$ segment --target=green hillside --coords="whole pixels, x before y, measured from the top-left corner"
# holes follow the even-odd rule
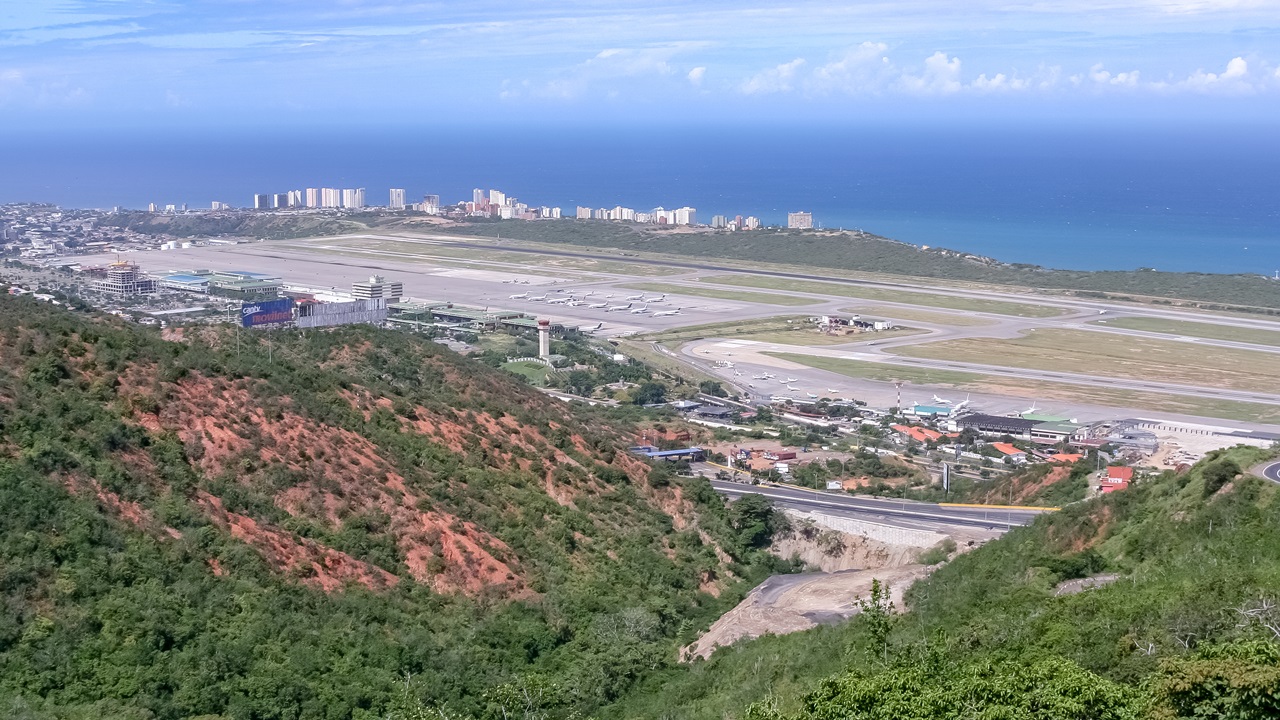
[[[1169,473],[1124,491],[1072,506],[955,559],[909,590],[905,614],[871,611],[849,623],[783,637],[764,638],[717,652],[710,660],[650,678],[644,690],[613,709],[609,717],[720,718],[893,718],[897,719],[988,718],[1266,718],[1280,716],[1280,491],[1269,482],[1236,474],[1273,454],[1241,446],[1206,459],[1185,475]],[[1069,581],[1098,576],[1106,585],[1087,590]]]
[[[416,337],[366,328],[307,333],[194,328],[172,341],[109,316],[76,315],[26,298],[0,299],[0,716],[20,718],[214,718],[302,720],[387,717],[398,705],[493,719],[531,708],[550,717],[588,716],[675,660],[677,649],[771,570],[775,562],[760,550],[768,519],[727,508],[706,483],[682,481],[627,456],[624,427],[600,411],[572,410],[513,379]]]

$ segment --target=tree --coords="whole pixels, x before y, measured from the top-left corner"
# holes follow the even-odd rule
[[[745,549],[760,548],[768,544],[779,522],[770,500],[764,496],[756,493],[751,493],[745,495],[730,505],[728,517],[731,525],[737,533],[741,546]]]
[[[717,397],[726,397],[727,393],[719,381],[709,380],[704,380],[699,385],[699,389],[701,393]]]
[[[652,382],[645,382],[637,387],[632,395],[632,402],[637,405],[650,405],[665,403],[665,394],[666,390],[664,386],[660,384]]]
[[[1152,688],[1157,710],[1154,716],[1158,718],[1194,717],[1199,718],[1230,718],[1234,720],[1249,720],[1280,717],[1280,646],[1267,641],[1238,641],[1230,644],[1201,649],[1193,658],[1177,657],[1163,661]]]
[[[805,699],[801,711],[787,716],[765,703],[752,706],[747,713],[748,720],[792,720],[831,718],[846,720],[949,720],[953,718],[1019,720],[1138,720],[1145,704],[1139,692],[1096,675],[1063,658],[1054,657],[1025,662],[977,662],[961,666],[945,662],[936,652],[924,658],[907,658],[887,670],[870,675],[853,672],[826,681]]]
[[[1215,461],[1206,466],[1202,472],[1204,483],[1204,493],[1205,497],[1212,495],[1234,479],[1241,471],[1239,464],[1228,458],[1223,458]]]

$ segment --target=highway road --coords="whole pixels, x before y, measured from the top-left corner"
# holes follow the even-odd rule
[[[1261,476],[1275,483],[1280,484],[1280,462],[1274,462],[1265,466],[1259,471],[1258,471]]]
[[[752,493],[762,494],[779,506],[807,512],[814,511],[907,528],[936,530],[941,526],[965,526],[992,529],[1005,529],[1027,525],[1045,511],[1023,509],[979,508],[948,506],[930,503],[856,496],[845,493],[829,493],[769,484],[755,486],[742,483],[712,480],[712,486],[719,492],[732,498]]]

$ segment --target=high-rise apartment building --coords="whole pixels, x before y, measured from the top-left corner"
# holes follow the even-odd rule
[[[476,210],[480,209],[488,204],[485,191],[480,188],[473,188],[473,202]]]
[[[272,195],[272,208],[287,208],[289,205],[289,193],[277,193]]]
[[[500,191],[491,189],[489,190],[488,199],[490,205],[501,207],[509,204],[507,199],[504,193]]]
[[[305,206],[309,208],[316,208],[321,206],[320,195],[321,192],[319,188],[307,188],[305,191]]]
[[[272,197],[270,194],[255,194],[253,198],[253,205],[254,209],[261,210],[268,209],[271,207]]]
[[[342,196],[341,191],[335,188],[322,188],[320,193],[321,197],[321,207],[326,208],[338,208],[342,206]]]
[[[748,216],[744,222],[743,227],[748,230],[754,230],[759,229],[761,225],[759,219],[754,216]]]
[[[725,228],[728,224],[726,216],[722,215],[713,215],[711,222],[711,228]]]
[[[342,190],[342,207],[349,209],[360,209],[365,207],[365,188],[349,188]]]
[[[440,210],[440,196],[437,194],[429,194],[424,195],[423,204],[423,212],[430,214],[438,214]]]
[[[288,207],[300,207],[304,206],[303,194],[303,190],[292,190],[288,192],[288,199],[287,201]]]
[[[392,188],[390,191],[389,203],[388,208],[391,210],[405,210],[405,190],[402,188]]]
[[[592,219],[592,209],[588,207],[577,206],[575,215],[576,219],[584,220],[587,219]]]
[[[789,212],[787,218],[787,227],[791,229],[811,229],[813,226],[812,214],[809,212]]]

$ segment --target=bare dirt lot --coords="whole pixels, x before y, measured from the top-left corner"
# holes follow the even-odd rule
[[[913,564],[874,570],[849,570],[832,573],[814,573],[774,576],[760,585],[739,605],[716,621],[706,633],[682,652],[684,659],[708,658],[717,647],[729,646],[742,639],[750,639],[766,634],[785,634],[802,631],[825,623],[840,622],[858,613],[857,600],[868,595],[874,579],[890,585],[893,602],[901,608],[903,592],[916,580],[926,575],[929,568],[923,565]]]

